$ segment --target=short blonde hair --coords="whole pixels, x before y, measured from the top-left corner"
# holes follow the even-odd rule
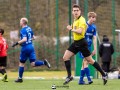
[[[24,24],[27,24],[28,23],[28,19],[25,17],[23,17],[23,19],[22,17],[20,21],[23,21]]]
[[[88,14],[88,18],[93,17],[97,17],[97,14],[94,12],[89,12]]]

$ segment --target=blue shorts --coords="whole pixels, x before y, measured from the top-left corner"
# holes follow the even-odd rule
[[[35,47],[31,44],[27,44],[29,45],[22,46],[20,54],[20,61],[21,63],[25,63],[28,58],[30,62],[30,63],[35,61],[36,60],[36,56],[34,48]]]
[[[83,59],[84,57],[80,51],[79,53],[79,57]],[[91,46],[88,46],[89,51],[91,52],[92,50],[91,51]]]

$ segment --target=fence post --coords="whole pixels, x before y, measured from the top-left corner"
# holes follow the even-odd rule
[[[59,29],[58,22],[59,24],[58,18],[59,18],[58,5],[58,0],[56,0],[56,41],[57,39],[56,48],[56,67],[58,70],[59,66]]]
[[[29,21],[29,0],[26,0],[26,17]],[[29,64],[28,59],[26,65],[27,63],[27,68],[29,71],[30,66],[30,62]]]
[[[113,54],[114,62],[113,61],[114,65],[113,63],[114,67],[116,64],[116,46],[115,33],[115,27],[116,29],[115,24],[115,0],[112,0],[112,29],[113,41],[114,44],[113,44],[115,52],[115,54]]]

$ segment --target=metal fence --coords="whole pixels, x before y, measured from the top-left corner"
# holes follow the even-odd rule
[[[6,38],[9,45],[8,54],[8,69],[12,69],[15,70],[18,66],[19,56],[20,46],[18,46],[14,48],[11,47],[12,43],[17,41],[18,40],[19,30],[20,30],[19,21],[21,17],[27,17],[29,21],[29,25],[32,27],[35,34],[37,38],[34,42],[34,44],[37,56],[37,59],[43,59],[45,58],[49,60],[52,65],[52,69],[62,69],[60,70],[66,69],[62,66],[64,65],[62,58],[64,51],[68,48],[70,41],[69,40],[71,33],[66,32],[66,26],[72,22],[73,21],[71,13],[71,5],[77,2],[81,7],[83,16],[87,19],[87,14],[89,11],[93,11],[97,13],[97,22],[96,22],[98,33],[101,40],[103,34],[105,34],[109,36],[111,42],[113,42],[115,50],[116,51],[113,58],[113,64],[115,65],[119,65],[119,52],[118,35],[115,31],[115,29],[120,29],[120,21],[119,23],[120,18],[119,13],[120,15],[120,9],[119,11],[120,5],[120,1],[118,0],[0,0],[0,27],[4,28],[5,29],[5,33],[4,37]],[[29,65],[27,65],[26,69],[30,69]],[[44,69],[44,67],[40,67],[40,69]]]

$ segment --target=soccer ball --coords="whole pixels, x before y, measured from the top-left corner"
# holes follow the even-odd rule
[[[53,84],[51,88],[53,89],[51,90],[53,90],[57,89],[56,88],[55,84],[54,85]]]

